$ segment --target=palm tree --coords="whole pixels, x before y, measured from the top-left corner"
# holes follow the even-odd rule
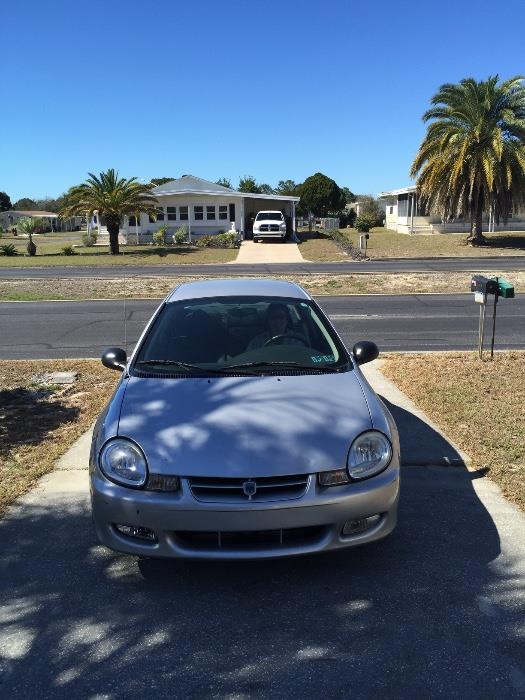
[[[411,176],[417,179],[418,194],[427,209],[440,214],[444,221],[464,217],[470,217],[470,234],[467,241],[474,245],[482,244],[485,240],[482,234],[482,217],[484,211],[492,211],[498,224],[501,218],[506,223],[514,208],[525,202],[525,88],[521,75],[501,82],[497,75],[479,82],[472,78],[463,79],[459,84],[443,84],[432,99],[432,106],[423,116],[423,122],[431,122],[411,168]]]
[[[89,178],[83,183],[70,189],[65,198],[64,204],[61,210],[61,216],[65,218],[80,215],[92,215],[94,211],[98,211],[98,215],[105,218],[106,225],[109,233],[110,251],[112,255],[119,255],[119,245],[118,238],[121,221],[123,216],[134,216],[138,211],[156,215],[155,205],[158,200],[150,193],[154,185],[139,183],[136,178],[119,178],[119,173],[112,168],[97,176],[89,172]]]
[[[27,252],[30,257],[36,255],[36,246],[32,238],[33,234],[37,233],[37,231],[42,229],[44,225],[44,220],[37,218],[24,217],[24,218],[19,219],[16,225],[17,229],[28,235]]]

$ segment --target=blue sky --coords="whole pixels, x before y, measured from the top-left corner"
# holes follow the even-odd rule
[[[409,166],[425,130],[420,118],[438,85],[471,76],[479,79],[498,72],[502,78],[525,72],[525,2],[510,0],[504,4],[458,0],[359,3],[336,0],[195,1],[159,0],[155,3],[117,0],[8,2],[3,8],[0,71],[3,87],[0,114],[0,190],[7,192],[13,201],[22,196],[56,196],[85,178],[87,172],[116,167],[123,176],[145,179],[189,173],[212,180],[226,175],[235,186],[244,173],[273,185],[280,179],[301,180],[319,170],[358,193],[372,193],[409,184]]]

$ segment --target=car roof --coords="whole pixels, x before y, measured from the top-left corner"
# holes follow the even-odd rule
[[[184,283],[173,290],[166,300],[169,303],[176,301],[200,298],[236,296],[267,296],[284,297],[300,299],[312,299],[298,284],[280,280],[259,278],[253,279],[233,278],[235,279],[216,279]]]

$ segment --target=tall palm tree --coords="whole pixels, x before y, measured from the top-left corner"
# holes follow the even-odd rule
[[[112,255],[119,255],[119,244],[118,239],[121,221],[123,216],[132,216],[139,212],[155,215],[156,211],[155,207],[157,200],[151,193],[153,185],[139,183],[136,178],[119,178],[119,173],[112,168],[97,176],[89,172],[89,178],[83,183],[70,189],[66,195],[64,203],[60,213],[62,217],[67,218],[79,215],[92,215],[94,211],[98,211],[98,215],[105,218],[106,225],[109,233],[110,251]]]
[[[28,255],[32,256],[36,255],[36,246],[33,240],[32,236],[44,227],[44,220],[38,218],[24,217],[19,219],[16,225],[18,230],[20,230],[28,235],[28,242],[26,247]]]
[[[445,221],[455,218],[470,217],[470,234],[467,240],[474,245],[483,244],[482,223],[483,211],[492,211],[498,224],[501,218],[506,223],[514,208],[525,202],[525,88],[521,75],[500,82],[497,75],[479,82],[472,78],[463,79],[459,84],[443,84],[431,100],[432,107],[423,115],[423,121],[430,123],[411,168],[411,176],[417,179],[418,195],[429,210],[440,214]]]

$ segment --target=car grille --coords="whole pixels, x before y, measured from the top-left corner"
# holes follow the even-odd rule
[[[310,475],[295,475],[291,476],[261,477],[252,479],[238,478],[192,477],[188,479],[189,485],[193,495],[198,500],[204,502],[219,502],[230,503],[275,501],[295,499],[302,497],[306,491]]]
[[[278,224],[264,224],[260,225],[259,230],[261,232],[268,232],[266,231],[275,232],[279,232],[280,228]]]
[[[172,533],[180,547],[194,551],[254,551],[268,549],[286,549],[315,544],[323,539],[327,530],[327,526],[312,526],[307,527],[257,531],[179,531]]]

